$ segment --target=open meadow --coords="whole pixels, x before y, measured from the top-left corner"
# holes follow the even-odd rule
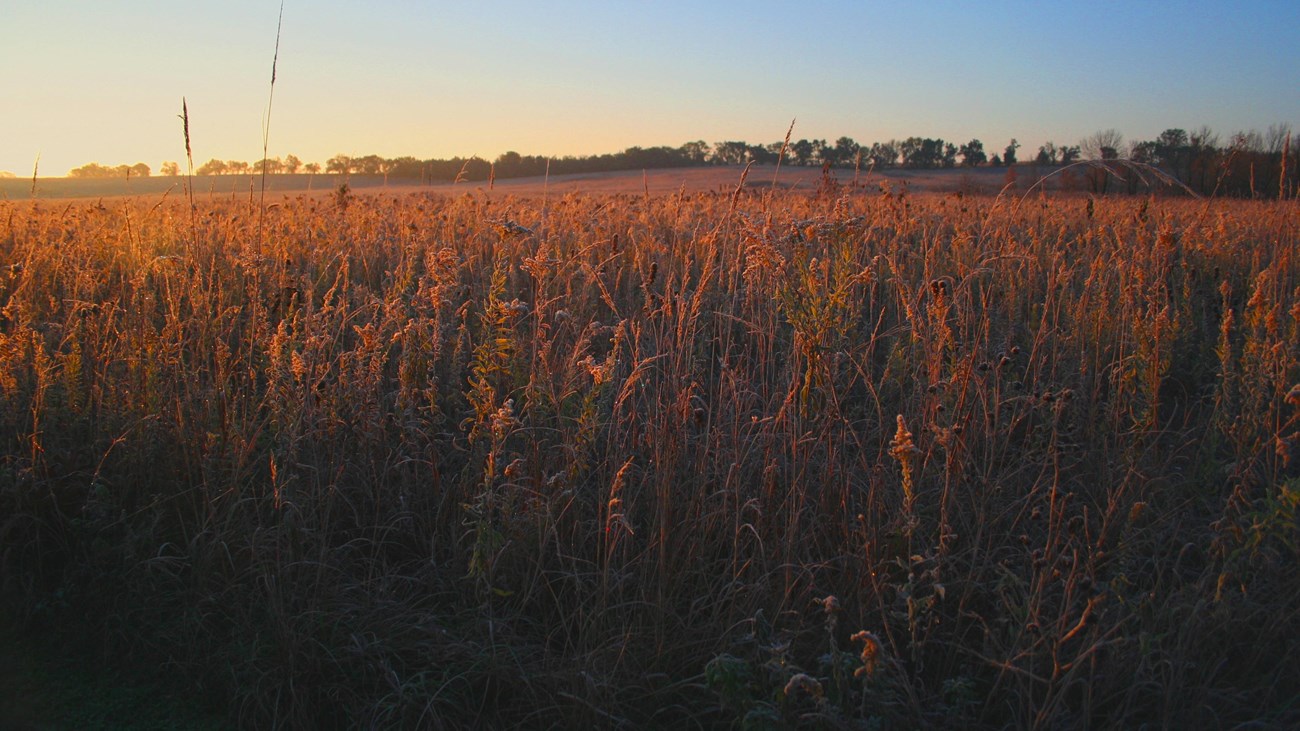
[[[685,193],[733,191],[746,167],[739,165],[713,165],[709,166],[531,176],[460,182],[426,182],[405,178],[358,174],[276,174],[265,177],[266,198],[274,202],[289,197],[326,197],[345,182],[351,191],[362,193],[462,195],[466,193],[536,197],[576,193],[605,194]],[[126,197],[152,197],[151,204],[164,197],[183,196],[192,184],[195,201],[262,200],[262,176],[255,174],[222,175],[89,178],[0,178],[0,200],[90,201]],[[749,187],[771,188],[775,179],[781,189],[812,193],[822,187],[824,175],[830,175],[838,185],[877,188],[883,183],[899,191],[934,192],[997,193],[1008,181],[1008,171],[1000,168],[914,169],[890,168],[886,170],[841,168],[824,173],[820,167],[768,165],[753,165],[746,177]],[[1056,166],[1028,166],[1012,174],[1022,190],[1056,171]],[[1051,189],[1060,188],[1063,179],[1078,185],[1077,175],[1050,176],[1043,184]]]
[[[1039,190],[968,195],[826,184],[776,190],[755,172],[747,185],[638,187],[615,193],[494,189],[373,195],[327,190],[314,196],[184,195],[0,202],[0,591],[14,617],[100,655],[162,668],[204,704],[247,728],[712,728],[1293,728],[1300,723],[1300,527],[1300,207],[1294,202],[1086,196]]]

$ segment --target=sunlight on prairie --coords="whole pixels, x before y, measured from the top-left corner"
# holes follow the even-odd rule
[[[756,193],[537,197],[440,196],[291,198],[266,209],[235,201],[126,200],[100,204],[0,203],[0,487],[4,587],[32,613],[72,622],[213,689],[246,725],[526,726],[879,724],[883,727],[1195,726],[1211,711],[1219,724],[1295,720],[1294,638],[1299,635],[1296,510],[1300,497],[1296,384],[1300,382],[1300,222],[1295,204],[1181,199],[868,194],[832,189],[821,194]]]

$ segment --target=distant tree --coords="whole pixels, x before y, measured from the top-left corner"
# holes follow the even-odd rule
[[[519,175],[522,168],[523,158],[518,152],[512,151],[508,151],[498,156],[494,163],[495,174],[500,177],[510,177]]]
[[[942,139],[911,137],[899,144],[904,166],[915,168],[934,168],[942,166],[945,160],[946,144]]]
[[[878,142],[872,144],[869,155],[871,162],[875,167],[884,168],[890,168],[897,164],[900,153],[900,143],[894,140],[887,142]]]
[[[140,162],[129,167],[129,175],[137,177],[149,177],[151,174],[151,167],[144,163]]]
[[[775,164],[778,158],[780,148],[774,151],[767,146],[759,145],[749,145],[747,149],[747,156],[749,160],[756,164]]]
[[[164,176],[179,176],[179,165],[175,162],[167,161],[169,162],[163,162],[160,167],[160,174]]]
[[[421,161],[416,158],[409,156],[404,156],[389,161],[391,168],[389,172],[392,177],[411,179],[418,179],[422,177],[424,165]]]
[[[748,160],[749,144],[739,141],[714,142],[713,149],[713,161],[718,164],[728,165],[745,164]]]
[[[960,148],[959,153],[963,156],[962,165],[966,167],[972,167],[981,165],[987,162],[987,156],[984,150],[983,143],[978,139],[972,139]]]
[[[807,165],[813,157],[814,151],[814,145],[806,139],[801,139],[790,144],[788,151],[793,161],[799,165]]]
[[[1123,140],[1123,136],[1113,128],[1099,131],[1080,141],[1080,148],[1086,159],[1105,163],[1106,164],[1089,166],[1086,176],[1091,193],[1107,194],[1111,179],[1118,177],[1118,167],[1110,162],[1118,159]]]
[[[1219,135],[1207,126],[1202,126],[1189,134],[1189,147],[1185,182],[1195,190],[1202,193],[1212,193],[1217,170],[1222,168],[1219,148]]]
[[[226,174],[229,172],[227,162],[214,158],[205,163],[195,170],[195,174],[201,176]]]
[[[102,165],[93,162],[71,170],[69,170],[68,177],[76,178],[103,178],[114,177],[120,174],[115,168]]]
[[[353,171],[365,175],[383,175],[384,159],[377,155],[372,154],[357,158],[353,158]]]
[[[1085,159],[1092,160],[1112,160],[1118,158],[1118,151],[1122,148],[1123,136],[1113,128],[1096,132],[1092,135],[1080,141],[1079,146]]]
[[[303,165],[303,171],[311,175],[314,175],[319,173],[321,169],[321,164],[314,162],[310,162]]]
[[[1164,131],[1155,141],[1155,153],[1157,163],[1167,166],[1176,171],[1189,145],[1189,136],[1185,130],[1178,128],[1171,128]]]
[[[283,171],[288,174],[297,174],[301,168],[303,162],[296,156],[292,154],[286,156],[284,160]]]
[[[994,167],[1003,167],[1003,162],[1000,156],[994,153],[990,160],[990,165]]]
[[[1189,134],[1189,144],[1194,148],[1218,148],[1220,144],[1220,136],[1209,127],[1204,125]]]
[[[278,174],[283,172],[284,165],[279,157],[260,160],[252,164],[251,168],[254,173],[261,173],[264,169],[267,174]]]
[[[1129,150],[1129,158],[1135,162],[1146,164],[1155,164],[1156,160],[1156,141],[1142,141],[1131,143]]]
[[[945,143],[943,147],[942,160],[942,167],[947,168],[953,168],[956,164],[956,157],[960,151],[959,147],[951,143]]]
[[[251,169],[250,163],[243,161],[231,160],[226,162],[227,169],[230,174],[240,175],[241,174],[248,174]]]
[[[1068,165],[1077,161],[1080,156],[1080,146],[1063,146],[1058,148],[1059,158],[1059,162],[1063,165]]]
[[[812,164],[824,164],[828,162],[834,165],[834,151],[825,139],[815,139],[811,141],[812,149],[809,161]]]
[[[347,174],[353,171],[353,159],[349,156],[340,154],[330,158],[326,163],[325,168],[325,172],[330,173]]]
[[[1274,124],[1269,126],[1264,136],[1264,148],[1266,152],[1276,155],[1282,153],[1287,146],[1287,141],[1291,136],[1291,125],[1286,123]]]
[[[1008,166],[1013,166],[1017,164],[1017,159],[1016,150],[1021,146],[1014,137],[1004,150],[1003,159],[1004,164]]]
[[[13,172],[0,170],[0,179],[13,179],[18,176]]]
[[[1058,161],[1058,149],[1053,142],[1049,141],[1040,146],[1035,160],[1035,164],[1047,166],[1056,165]]]
[[[856,161],[862,149],[861,145],[851,138],[846,136],[842,136],[836,140],[834,148],[836,161],[841,164],[849,164]]]
[[[1256,153],[1264,151],[1264,143],[1262,135],[1258,131],[1252,130],[1250,131],[1238,131],[1231,137],[1230,147],[1235,150],[1245,153]]]
[[[923,139],[919,137],[909,137],[899,142],[898,147],[901,163],[906,166],[915,166],[923,143]]]
[[[711,153],[711,149],[708,143],[702,140],[698,140],[685,143],[679,148],[683,156],[692,163],[701,164],[705,163],[708,159]]]

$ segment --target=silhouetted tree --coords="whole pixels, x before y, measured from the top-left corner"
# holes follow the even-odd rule
[[[904,166],[915,167],[921,156],[921,148],[923,143],[923,139],[919,137],[909,137],[899,142],[898,149],[901,162]]]
[[[1117,166],[1111,162],[1118,159],[1123,140],[1123,136],[1113,128],[1099,131],[1080,141],[1080,147],[1086,159],[1103,163],[1098,165],[1089,166],[1085,176],[1092,193],[1104,194],[1108,192],[1110,180],[1117,175]]]
[[[861,145],[851,138],[846,136],[842,136],[836,140],[834,148],[834,154],[836,161],[840,164],[851,164],[856,160],[861,150]]]
[[[328,173],[347,174],[353,171],[353,162],[350,156],[340,154],[330,158],[326,163],[325,170]]]
[[[421,179],[424,175],[424,163],[420,160],[411,156],[404,156],[388,161],[390,165],[389,175],[399,178],[408,179]]]
[[[790,144],[788,152],[795,163],[799,165],[807,165],[810,160],[813,156],[814,150],[813,144],[806,139],[801,139]]]
[[[1164,131],[1155,141],[1155,153],[1156,163],[1163,166],[1177,177],[1182,179],[1189,145],[1189,139],[1186,131],[1180,128],[1171,128]]]
[[[748,155],[749,145],[744,142],[734,141],[714,142],[713,151],[713,159],[716,163],[726,165],[743,164],[748,162]]]
[[[1123,143],[1123,135],[1113,129],[1097,131],[1092,135],[1080,141],[1079,147],[1084,158],[1090,160],[1112,160],[1118,158],[1118,152],[1121,148]]]
[[[200,176],[213,175],[220,175],[229,173],[228,164],[224,161],[214,158],[205,163],[195,170],[195,174]]]
[[[1057,164],[1058,160],[1058,151],[1055,143],[1049,141],[1040,146],[1035,160],[1035,164],[1048,166]]]
[[[939,167],[945,163],[946,143],[941,139],[911,137],[899,143],[904,165],[914,168],[934,168]],[[953,152],[955,157],[956,148],[954,147]]]
[[[900,144],[896,141],[892,140],[888,142],[881,142],[873,143],[870,150],[869,156],[873,165],[880,168],[890,168],[897,164],[900,153]]]
[[[702,164],[709,158],[711,151],[710,145],[702,140],[684,143],[679,149],[685,158],[693,163]]]
[[[380,175],[383,171],[383,158],[377,155],[372,154],[352,159],[352,171],[363,175]]]
[[[113,177],[117,174],[113,167],[105,166],[93,162],[68,171],[68,177],[77,178],[102,178]]]
[[[1003,158],[1002,158],[1005,165],[1010,166],[1017,164],[1016,150],[1021,146],[1014,137],[1004,150]]]
[[[748,159],[756,164],[773,164],[777,161],[780,147],[778,146],[777,150],[771,150],[768,146],[758,145],[748,145],[747,152]]]
[[[959,151],[963,158],[962,165],[966,167],[972,167],[981,165],[987,162],[987,156],[984,150],[983,143],[978,139],[973,139],[961,147]]]

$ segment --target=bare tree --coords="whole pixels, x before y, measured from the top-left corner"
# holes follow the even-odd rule
[[[1084,158],[1090,160],[1110,160],[1117,159],[1123,143],[1123,135],[1113,128],[1096,132],[1092,135],[1080,141],[1079,148]]]
[[[1110,162],[1118,159],[1124,137],[1113,128],[1096,132],[1092,135],[1080,141],[1079,147],[1085,159],[1103,163],[1098,165],[1089,167],[1086,176],[1090,190],[1095,193],[1103,194],[1107,193],[1111,178],[1116,176],[1114,165]]]

